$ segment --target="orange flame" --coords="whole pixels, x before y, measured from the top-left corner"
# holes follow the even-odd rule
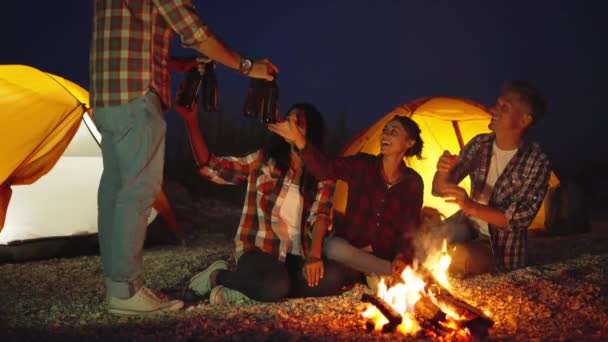
[[[444,288],[449,289],[450,285],[447,276],[447,271],[449,267],[451,262],[451,258],[447,251],[447,240],[444,239],[442,248],[440,252],[430,256],[424,263],[425,267],[431,271],[434,277]]]
[[[403,321],[396,329],[401,333],[407,335],[412,335],[418,332],[421,328],[414,316],[414,308],[416,303],[424,296],[430,295],[426,290],[426,285],[423,279],[415,270],[408,266],[401,274],[401,281],[388,289],[384,278],[382,278],[378,285],[377,296],[382,299],[403,317]],[[448,253],[447,248],[447,241],[444,239],[441,251],[429,256],[424,264],[426,268],[430,270],[437,281],[445,288],[449,288],[449,281],[447,275],[447,271],[451,262],[451,258]],[[374,330],[379,332],[388,321],[380,311],[373,305],[368,305],[362,314],[365,318],[374,323]],[[457,322],[446,322],[447,326],[454,329],[458,328]],[[453,319],[458,320],[455,313],[450,313],[446,312],[446,315],[453,316]],[[467,331],[457,331],[457,334],[467,334]]]

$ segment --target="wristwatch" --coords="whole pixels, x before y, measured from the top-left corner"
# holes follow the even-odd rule
[[[247,58],[241,57],[239,67],[239,72],[244,75],[248,75],[250,73],[253,66],[253,64],[252,60]]]

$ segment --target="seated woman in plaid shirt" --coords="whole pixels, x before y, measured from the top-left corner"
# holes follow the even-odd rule
[[[269,125],[269,129],[296,146],[307,168],[319,179],[338,179],[348,183],[348,193],[347,206],[343,220],[335,221],[335,235],[326,240],[324,250],[328,259],[335,260],[355,270],[369,274],[384,275],[400,274],[407,264],[412,264],[414,257],[414,249],[413,240],[419,231],[423,196],[423,182],[421,176],[405,164],[404,157],[416,156],[420,158],[423,143],[418,125],[408,117],[396,116],[383,127],[380,139],[381,152],[378,156],[362,153],[346,157],[341,157],[331,161],[317,148],[313,142],[298,131],[295,120]]]
[[[342,269],[339,264],[321,258],[322,243],[326,232],[331,225],[332,198],[334,189],[334,181],[318,181],[304,166],[294,147],[277,136],[271,137],[269,146],[242,157],[220,157],[210,154],[198,127],[196,108],[188,110],[176,104],[176,108],[184,118],[196,158],[202,166],[199,171],[201,175],[218,184],[233,184],[247,182],[248,186],[240,224],[234,240],[235,248],[236,269],[231,271],[227,262],[223,260],[217,261],[191,279],[188,288],[201,297],[209,294],[211,304],[241,304],[253,300],[270,302],[289,297],[325,296],[339,294],[344,283]],[[323,147],[324,125],[322,117],[316,108],[309,104],[295,104],[288,110],[288,117],[293,119],[297,128],[314,146]]]

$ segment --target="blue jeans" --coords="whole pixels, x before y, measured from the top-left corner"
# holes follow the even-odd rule
[[[494,262],[490,241],[488,237],[479,233],[474,223],[460,211],[436,225],[430,228],[430,233],[435,245],[439,245],[444,238],[451,247],[449,252],[452,259],[449,270],[453,275],[460,277],[464,277],[486,273],[492,271]]]
[[[102,136],[101,147],[104,167],[98,191],[98,223],[100,250],[107,294],[119,298],[128,298],[135,294],[143,284],[143,246],[152,205],[161,188],[163,173],[166,125],[160,99],[154,91],[149,92],[125,105],[98,108],[94,108],[94,121]]]

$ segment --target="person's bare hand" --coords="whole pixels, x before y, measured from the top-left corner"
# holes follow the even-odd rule
[[[248,75],[249,77],[256,78],[264,79],[270,81],[274,80],[274,75],[279,73],[279,70],[277,66],[273,64],[270,60],[266,59],[257,60],[253,61],[252,67]]]
[[[436,167],[438,172],[445,173],[449,173],[449,172],[459,159],[460,158],[456,155],[452,155],[449,151],[445,150],[439,159]]]
[[[287,120],[267,125],[268,129],[272,132],[282,137],[289,143],[295,143],[299,141],[305,141],[303,129],[297,126],[297,117],[294,115],[290,115]]]
[[[469,214],[474,204],[474,203],[470,198],[465,189],[461,187],[453,185],[450,185],[445,188],[443,192],[442,197],[446,198],[446,202],[450,203],[454,203],[458,204],[465,214]]]
[[[208,57],[204,56],[199,56],[201,57],[196,57],[195,60],[196,65],[195,65],[192,67],[197,67],[197,69],[201,75],[204,75],[205,73],[205,66],[208,62],[209,63],[213,61]]]
[[[208,63],[212,61],[209,57],[205,56],[198,56],[200,57],[196,57],[196,59],[195,59],[198,64],[204,64]]]
[[[309,287],[316,287],[324,276],[324,264],[322,259],[309,257],[306,261],[303,269],[303,273]]]
[[[391,263],[391,269],[393,277],[400,277],[402,272],[405,270],[406,266],[407,266],[405,262],[399,258],[395,257]]]

